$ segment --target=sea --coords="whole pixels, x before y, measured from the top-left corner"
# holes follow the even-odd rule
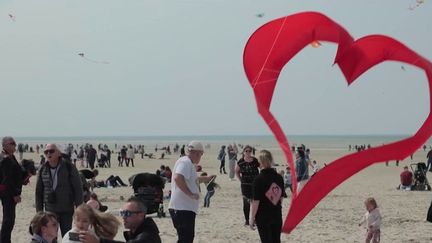
[[[141,144],[147,146],[164,146],[177,144],[181,145],[186,144],[190,141],[195,140],[201,141],[204,144],[230,144],[234,143],[243,145],[248,144],[256,147],[269,148],[279,148],[276,139],[271,135],[199,135],[197,136],[76,136],[42,137],[15,137],[17,143],[22,143],[32,145],[40,144],[55,143],[61,145],[69,144],[78,145],[88,143],[95,145],[99,144],[116,145],[125,145],[129,144],[136,145]],[[316,150],[344,150],[348,149],[349,145],[353,146],[358,145],[366,145],[376,146],[385,144],[409,137],[411,135],[288,135],[287,138],[290,146],[297,146],[304,144],[309,148]],[[428,140],[427,146],[430,147]]]

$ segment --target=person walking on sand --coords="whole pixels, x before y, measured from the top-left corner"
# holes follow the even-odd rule
[[[363,219],[359,224],[359,226],[360,226],[365,223],[366,223],[367,232],[366,237],[366,243],[376,243],[380,242],[380,236],[381,216],[378,207],[378,206],[375,199],[371,197],[371,198],[366,199],[364,203],[365,206],[367,211]]]
[[[298,185],[297,188],[298,188],[298,192],[300,192],[304,185],[308,182],[309,178],[309,172],[308,167],[309,165],[305,157],[305,153],[303,149],[298,149],[296,153],[296,173]]]
[[[222,174],[222,170],[224,174],[228,174],[226,173],[225,164],[225,160],[226,154],[225,149],[225,145],[222,145],[217,158],[220,162],[220,174]]]
[[[250,201],[252,198],[252,184],[255,178],[259,173],[259,163],[257,159],[252,156],[252,148],[249,144],[243,147],[243,157],[237,163],[235,170],[237,177],[241,183],[241,191],[243,198],[243,211],[245,219],[245,225],[249,225]]]
[[[281,207],[284,191],[284,184],[282,176],[275,171],[272,167],[273,162],[273,158],[270,152],[266,150],[261,150],[259,157],[259,161],[261,168],[260,174],[254,179],[253,186],[253,198],[251,205],[249,223],[252,230],[254,230],[256,225],[258,229],[259,235],[262,243],[281,243],[280,239],[282,223],[282,205]]]
[[[187,147],[189,154],[178,159],[174,165],[171,183],[171,199],[168,207],[171,218],[178,235],[178,239],[177,243],[193,243],[195,232],[195,220],[199,205],[199,191],[198,182],[208,182],[215,176],[197,176],[196,166],[198,165],[204,152],[203,145],[197,141],[191,141]]]
[[[229,144],[227,150],[228,154],[229,166],[229,176],[230,180],[234,180],[235,172],[235,165],[237,161],[237,154],[236,150],[235,150],[233,145]]]

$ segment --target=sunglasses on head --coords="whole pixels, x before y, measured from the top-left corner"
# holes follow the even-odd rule
[[[53,149],[48,149],[50,150],[46,150],[45,149],[44,154],[48,155],[46,154],[51,154],[55,153],[55,150]]]
[[[128,217],[132,216],[134,214],[142,213],[139,211],[135,211],[125,210],[121,210],[120,212],[120,216],[123,217],[127,218]]]

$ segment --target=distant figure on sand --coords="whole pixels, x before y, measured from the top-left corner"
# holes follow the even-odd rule
[[[291,192],[293,191],[292,186],[292,179],[290,167],[287,167],[286,170],[286,172],[284,176],[284,183],[285,189],[288,188],[289,188]]]
[[[230,180],[234,180],[235,172],[235,167],[237,160],[237,155],[238,151],[237,150],[234,146],[234,145],[229,144],[227,149],[229,164],[229,176]]]
[[[222,170],[224,174],[228,174],[226,173],[225,164],[225,160],[226,154],[225,149],[225,145],[222,145],[217,158],[220,162],[220,168],[219,166],[220,174],[222,174]]]
[[[426,159],[427,157],[427,170],[432,171],[432,148],[427,154]]]
[[[380,242],[380,236],[381,216],[378,207],[378,206],[374,198],[370,197],[372,198],[367,198],[364,204],[366,208],[367,211],[363,219],[359,224],[359,226],[360,226],[365,223],[366,223],[367,232],[366,239],[366,243],[376,243]]]
[[[296,153],[296,173],[298,185],[297,188],[298,188],[298,192],[300,192],[302,188],[307,182],[309,178],[308,162],[307,162],[305,158],[305,154],[304,150],[300,149],[298,149]]]
[[[266,243],[281,243],[280,239],[282,223],[282,205],[281,207],[284,191],[284,184],[282,176],[272,169],[273,159],[271,153],[266,150],[261,150],[259,157],[259,162],[261,166],[260,174],[256,177],[253,183],[253,199],[251,203],[250,215],[249,222],[251,229],[255,229],[255,224],[257,226],[261,242]]]
[[[207,192],[204,198],[204,207],[208,207],[210,206],[210,202],[211,196],[212,198],[215,193],[215,189],[218,188],[220,188],[220,186],[215,182],[216,176],[213,176],[213,177],[210,181],[205,183],[206,188]],[[207,176],[209,175],[205,172],[203,172],[202,171],[201,176]]]

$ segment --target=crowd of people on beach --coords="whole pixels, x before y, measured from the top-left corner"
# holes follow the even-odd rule
[[[128,186],[123,179],[116,175],[112,175],[104,179],[98,179],[99,169],[110,167],[112,150],[106,145],[99,144],[96,150],[90,143],[78,147],[68,143],[61,151],[56,144],[37,145],[34,151],[31,146],[22,145],[23,151],[39,153],[43,149],[43,161],[36,165],[33,161],[24,159],[19,164],[14,155],[18,146],[12,137],[5,137],[1,140],[3,148],[0,159],[1,177],[0,192],[3,208],[3,217],[0,242],[10,242],[16,214],[16,204],[22,201],[21,194],[22,186],[27,184],[32,176],[37,174],[35,194],[36,214],[30,223],[31,242],[56,242],[59,229],[63,238],[61,242],[119,242],[113,240],[117,233],[121,223],[99,200],[93,188],[104,187],[110,188]],[[261,242],[280,242],[282,223],[282,201],[293,189],[290,166],[279,171],[270,151],[261,149],[255,158],[256,149],[252,146],[233,143],[221,146],[216,158],[219,162],[219,173],[223,175],[227,174],[230,181],[238,181],[242,196],[244,224],[252,229],[257,229]],[[166,165],[162,165],[154,174],[165,183],[171,183],[168,210],[178,237],[178,242],[193,242],[195,234],[195,219],[199,208],[200,194],[204,192],[203,207],[210,207],[212,198],[220,187],[216,180],[217,175],[209,175],[199,164],[205,149],[201,142],[193,141],[186,145],[174,145],[173,151],[180,154],[172,169]],[[146,217],[149,205],[140,196],[133,196],[128,199],[119,213],[128,232],[124,234],[125,242],[161,242],[157,225],[151,218]],[[292,149],[295,154],[295,168],[298,192],[321,168],[317,161],[311,159],[311,150],[303,144]],[[366,213],[364,219],[359,225],[366,224],[367,231],[366,242],[379,242],[381,218],[375,198],[369,198],[365,201]],[[134,166],[134,154],[141,154],[142,158],[146,155],[143,145],[114,145],[118,155],[118,166]],[[410,190],[415,180],[415,176],[406,165],[400,175],[401,183],[398,189]],[[428,164],[423,167],[426,172],[432,170],[432,150],[427,154]],[[160,151],[171,154],[170,146],[155,147],[155,152]],[[228,174],[225,168],[225,158],[228,157]],[[204,184],[205,191],[201,191],[200,184]]]
[[[120,223],[99,200],[94,188],[128,186],[119,176],[112,175],[102,180],[98,179],[99,169],[111,167],[111,156],[114,152],[106,145],[98,144],[97,149],[91,144],[78,145],[67,144],[61,149],[55,144],[36,145],[36,150],[30,150],[31,146],[21,146],[28,149],[23,151],[38,153],[43,150],[40,163],[34,167],[34,171],[13,179],[7,176],[6,181],[10,181],[6,189],[17,188],[13,193],[1,194],[3,207],[2,242],[10,242],[15,216],[15,205],[20,202],[21,188],[31,175],[35,175],[37,166],[38,173],[36,181],[35,204],[37,213],[31,221],[30,228],[33,242],[56,242],[56,231],[60,230],[64,242],[112,242],[118,230]],[[279,242],[282,222],[281,207],[282,198],[286,196],[285,189],[290,185],[289,168],[287,168],[287,176],[283,176],[283,170],[279,171],[275,168],[275,163],[270,152],[266,150],[260,151],[258,158],[254,157],[256,150],[253,146],[232,143],[221,148],[216,159],[220,161],[219,174],[227,174],[225,167],[225,157],[228,156],[228,177],[232,182],[238,179],[243,197],[243,208],[245,224],[253,229],[257,228],[262,242]],[[181,155],[172,169],[168,166],[162,164],[155,174],[166,183],[171,183],[171,190],[169,194],[169,212],[178,236],[178,242],[193,242],[195,218],[198,210],[201,189],[196,182],[203,183],[206,189],[203,207],[210,207],[211,199],[220,186],[216,181],[216,175],[208,175],[199,163],[205,147],[199,142],[193,141],[186,146],[175,145],[173,150]],[[130,197],[120,212],[125,228],[131,230],[125,236],[125,240],[142,239],[136,242],[160,242],[157,225],[151,218],[146,218],[147,206],[139,197]],[[2,170],[23,171],[23,167],[15,160],[16,143],[12,137],[4,137],[3,142]],[[134,154],[146,155],[143,145],[114,145],[118,155],[118,166],[134,166]],[[304,160],[304,165],[297,164],[298,175],[305,179],[308,172],[307,167],[312,166],[309,160]],[[169,145],[161,148],[156,147],[155,152],[162,150],[166,153],[171,153]],[[296,152],[303,158],[305,154],[302,147]],[[8,158],[14,167],[4,167]],[[274,193],[271,198],[267,195],[269,191]],[[305,149],[308,156],[310,151]]]

